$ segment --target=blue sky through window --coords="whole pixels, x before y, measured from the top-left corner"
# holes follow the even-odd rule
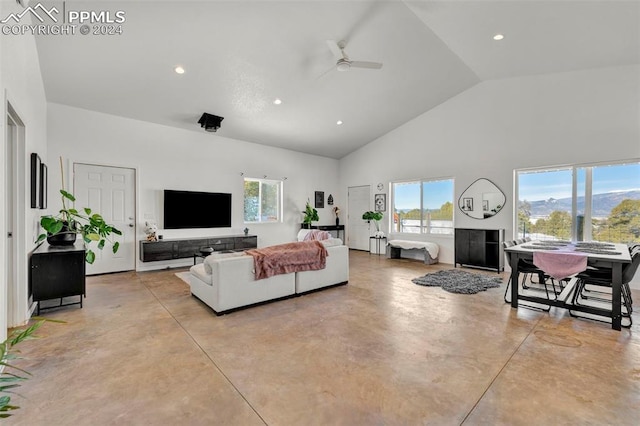
[[[545,200],[551,198],[558,199],[572,197],[572,180],[571,169],[564,170],[524,173],[519,173],[519,200],[532,201]],[[635,190],[640,189],[640,163],[623,165],[623,164],[593,167],[593,194],[607,193],[611,192]]]
[[[448,180],[424,181],[424,195],[423,199],[425,209],[439,209],[445,202],[452,202],[453,194],[453,179],[446,179]],[[420,182],[395,183],[394,200],[395,208],[399,210],[420,209]]]

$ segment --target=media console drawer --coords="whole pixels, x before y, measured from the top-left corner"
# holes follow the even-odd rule
[[[257,236],[253,235],[234,235],[230,236],[163,240],[154,242],[143,240],[140,241],[140,261],[145,262],[162,261],[175,259],[190,258],[199,253],[201,248],[206,247],[210,247],[216,251],[221,251],[257,248]]]

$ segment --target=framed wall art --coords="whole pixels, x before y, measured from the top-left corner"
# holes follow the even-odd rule
[[[36,208],[36,209],[40,207],[40,195],[39,191],[41,186],[40,178],[41,168],[41,159],[37,153],[31,153],[30,164],[30,172],[31,176],[30,181],[30,190],[31,200],[30,204],[31,208]]]
[[[45,163],[41,163],[40,169],[39,198],[39,205],[40,209],[47,209],[48,189],[48,169]]]
[[[463,204],[462,209],[465,211],[473,211],[473,198],[469,197],[465,197],[464,199],[463,197]]]
[[[324,208],[324,192],[322,191],[315,191],[315,208]]]
[[[386,194],[375,194],[374,199],[374,201],[375,211],[379,212],[383,212],[386,211]]]

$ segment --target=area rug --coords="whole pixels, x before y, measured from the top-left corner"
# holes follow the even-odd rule
[[[189,284],[189,277],[190,273],[187,271],[183,271],[185,272],[179,272],[175,273],[175,275],[186,283]]]
[[[448,292],[464,294],[474,294],[492,288],[499,287],[502,282],[502,278],[498,277],[491,277],[453,269],[451,270],[442,270],[434,273],[430,273],[412,280],[413,283],[425,286],[439,286]]]

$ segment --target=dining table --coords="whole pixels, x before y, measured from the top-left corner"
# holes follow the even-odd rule
[[[611,318],[611,325],[614,330],[621,330],[621,324],[622,314],[621,309],[622,273],[623,265],[632,262],[627,244],[600,242],[593,242],[551,241],[533,240],[505,248],[505,252],[510,253],[511,283],[516,283],[511,286],[511,307],[517,309],[520,300],[582,312]],[[519,275],[518,266],[521,260],[533,261],[536,252],[545,254],[543,259],[553,261],[554,256],[562,262],[571,256],[586,258],[586,263],[574,270],[574,276],[582,267],[610,268],[612,272],[611,286],[612,290],[611,309],[605,309],[598,307],[572,303],[571,296],[575,290],[577,279],[570,279],[560,293],[554,299],[520,293]],[[544,272],[552,276],[549,272],[537,265]],[[535,260],[540,261],[543,257],[539,255]]]

